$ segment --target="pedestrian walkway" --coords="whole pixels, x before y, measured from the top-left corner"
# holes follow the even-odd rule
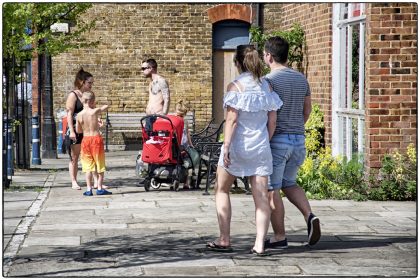
[[[106,153],[108,170],[105,176],[105,184],[111,187],[112,195],[106,196],[83,197],[82,192],[70,189],[67,167],[67,157],[63,155],[58,159],[44,161],[38,170],[17,171],[11,185],[43,183],[43,191],[18,194],[4,191],[4,225],[8,225],[2,239],[10,240],[4,251],[3,275],[13,277],[300,277],[316,277],[320,276],[337,277],[417,277],[416,202],[365,202],[326,200],[310,201],[314,211],[321,219],[322,235],[319,243],[311,248],[306,245],[307,235],[305,222],[296,208],[285,200],[287,229],[289,245],[288,249],[269,251],[271,256],[259,257],[248,254],[255,238],[254,209],[252,196],[244,194],[232,194],[232,253],[209,252],[205,248],[206,241],[214,240],[218,235],[217,220],[213,193],[209,196],[202,195],[203,191],[182,190],[177,192],[164,188],[147,192],[136,184],[138,180],[135,175],[136,151],[119,151]]]

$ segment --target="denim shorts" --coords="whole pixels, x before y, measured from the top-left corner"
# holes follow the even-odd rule
[[[297,174],[300,167],[303,163],[306,157],[305,136],[298,134],[277,134],[271,139],[270,143],[273,159],[273,172],[269,179],[269,190],[275,190],[290,187],[297,185],[296,180]]]

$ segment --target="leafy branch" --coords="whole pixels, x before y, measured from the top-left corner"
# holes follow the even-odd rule
[[[303,72],[303,65],[305,42],[305,35],[303,30],[301,26],[296,22],[289,31],[276,31],[266,34],[265,35],[259,27],[251,27],[250,31],[251,37],[251,42],[256,43],[259,50],[261,51],[264,49],[264,45],[267,39],[271,37],[278,36],[283,38],[288,41],[289,45],[288,63],[290,67],[294,66],[301,72]]]
[[[92,5],[84,3],[5,3],[3,6],[3,57],[7,59],[14,57],[18,60],[25,60],[29,59],[36,54],[43,54],[47,52],[52,56],[59,54],[71,49],[90,46],[94,46],[99,42],[91,42],[82,35],[90,31],[95,25],[96,19],[89,21],[85,21],[82,17]],[[69,34],[58,33],[51,31],[51,25],[55,23],[66,23],[74,27]]]

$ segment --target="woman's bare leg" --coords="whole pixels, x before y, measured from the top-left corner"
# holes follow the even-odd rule
[[[259,253],[264,252],[264,241],[266,237],[270,221],[271,209],[270,210],[267,185],[268,187],[268,180],[267,176],[251,176],[250,180],[255,207],[255,215],[256,227],[257,233],[253,249]]]
[[[69,163],[69,172],[72,184],[72,188],[75,189],[79,190],[82,188],[78,185],[77,181],[78,165],[79,155],[80,157],[81,145],[79,144],[74,144],[70,146],[71,152],[71,159]]]
[[[226,170],[221,167],[218,167],[217,170],[215,190],[216,209],[217,213],[220,234],[219,238],[218,245],[225,246],[230,246],[230,234],[231,210],[231,205],[229,193],[235,177],[229,174]]]

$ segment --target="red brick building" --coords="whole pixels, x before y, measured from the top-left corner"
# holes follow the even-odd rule
[[[82,66],[95,76],[95,88],[99,102],[111,104],[110,112],[143,112],[147,102],[147,81],[141,76],[140,65],[143,59],[153,57],[158,61],[160,73],[169,80],[173,100],[171,107],[172,111],[177,100],[184,99],[196,111],[198,126],[202,126],[213,116],[221,118],[220,108],[224,85],[236,74],[231,65],[232,54],[235,46],[248,40],[247,31],[251,25],[260,25],[267,34],[276,30],[289,30],[294,23],[299,23],[304,30],[306,42],[304,62],[304,71],[311,86],[313,103],[319,104],[324,114],[326,144],[332,146],[333,153],[347,155],[357,152],[364,153],[367,167],[379,168],[382,157],[394,149],[404,149],[417,140],[417,3],[303,3],[231,4],[148,4],[137,3],[131,4],[95,4],[85,19],[98,18],[96,27],[89,37],[100,42],[96,48],[75,50],[53,58],[54,110],[62,108],[78,68]]]

